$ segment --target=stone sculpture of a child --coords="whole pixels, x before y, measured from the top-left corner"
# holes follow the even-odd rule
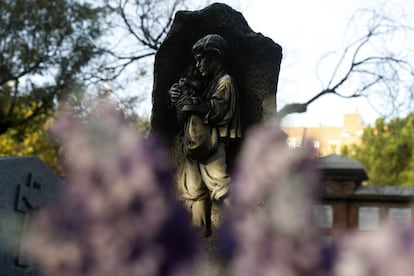
[[[241,137],[239,107],[236,85],[232,77],[226,72],[225,65],[226,56],[228,49],[228,44],[220,35],[210,34],[197,41],[193,46],[192,50],[196,64],[196,68],[203,78],[203,82],[195,82],[194,89],[187,89],[191,81],[187,78],[183,78],[177,83],[172,86],[169,92],[170,99],[176,109],[179,120],[183,121],[182,149],[185,155],[185,159],[177,175],[178,186],[186,205],[191,211],[194,224],[202,228],[206,236],[211,234],[211,205],[213,201],[222,202],[229,194],[229,186],[230,178],[227,170],[226,157],[226,148],[230,139]]]

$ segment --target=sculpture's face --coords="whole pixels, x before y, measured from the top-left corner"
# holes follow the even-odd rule
[[[213,55],[209,54],[202,53],[200,54],[195,55],[196,65],[197,69],[198,69],[202,76],[206,77],[210,76],[214,76],[218,69],[221,65]]]

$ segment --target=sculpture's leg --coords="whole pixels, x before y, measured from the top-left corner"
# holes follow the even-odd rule
[[[217,151],[211,156],[200,164],[200,171],[202,180],[210,192],[210,199],[218,201],[228,196],[229,188],[230,177],[227,172],[226,157],[225,149],[223,144],[219,143]]]
[[[202,200],[194,201],[192,204],[191,213],[192,211],[192,220],[194,225],[200,228],[203,232],[203,236],[210,236],[212,232],[211,229],[211,202],[209,199],[206,199]]]
[[[179,188],[181,195],[185,201],[186,206],[192,214],[192,221],[195,226],[201,228],[203,232],[203,235],[207,236],[211,234],[211,201],[209,197],[209,191],[203,182],[201,177],[199,163],[190,159],[186,159],[184,163],[181,171],[178,176],[178,180]]]

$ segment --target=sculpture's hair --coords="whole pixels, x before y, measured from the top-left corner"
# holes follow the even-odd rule
[[[208,52],[212,52],[218,54],[218,55],[223,61],[227,57],[228,49],[229,51],[229,46],[225,39],[221,36],[217,34],[210,34],[205,36],[200,39],[193,45],[192,50],[193,54],[198,54]]]

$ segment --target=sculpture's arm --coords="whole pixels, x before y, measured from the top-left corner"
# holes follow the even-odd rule
[[[193,97],[192,99],[191,97],[191,103],[188,103],[184,104],[181,110],[183,112],[188,112],[188,113],[204,117],[208,112],[209,110],[209,104],[205,102],[201,102],[203,101],[201,99],[197,97]]]
[[[237,102],[236,103],[235,86],[230,76],[226,75],[219,80],[216,90],[213,94],[210,99],[210,106],[208,114],[206,116],[207,121],[212,124],[221,125],[225,125],[230,121],[234,114]]]

